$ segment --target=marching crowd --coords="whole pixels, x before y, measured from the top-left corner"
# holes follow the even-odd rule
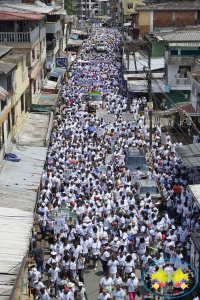
[[[61,96],[56,110],[53,130],[47,156],[47,164],[42,175],[40,200],[38,206],[38,217],[33,236],[34,248],[32,252],[37,266],[30,273],[30,284],[35,299],[49,300],[53,292],[58,299],[76,300],[95,299],[87,294],[84,282],[84,272],[86,268],[95,274],[98,263],[102,265],[102,277],[99,283],[99,300],[134,300],[141,293],[138,287],[141,279],[137,277],[135,272],[139,267],[141,275],[147,266],[161,259],[182,259],[190,263],[191,239],[191,231],[200,232],[199,208],[186,187],[193,179],[192,170],[184,167],[182,160],[176,154],[176,144],[172,142],[169,134],[162,135],[160,123],[156,128],[151,151],[149,149],[148,111],[145,97],[133,97],[131,105],[132,121],[123,121],[123,113],[127,108],[127,99],[118,93],[123,88],[122,68],[119,62],[119,35],[116,29],[103,29],[99,32],[93,32],[89,38],[83,42],[83,46],[70,70],[69,78],[61,87]],[[162,207],[156,207],[149,191],[142,200],[137,195],[137,186],[126,164],[126,151],[128,147],[137,147],[146,154],[150,166],[147,177],[156,181],[163,196]],[[115,114],[115,122],[106,123],[103,118],[97,118],[95,114],[88,114],[83,95],[95,88],[91,83],[97,82],[95,89],[105,95],[105,105],[107,113]],[[42,237],[48,239],[50,255],[44,266],[44,254],[39,241]],[[99,54],[92,50],[96,43],[102,41],[106,44],[107,52]],[[146,279],[149,290],[153,293],[150,278]],[[142,180],[139,167],[136,174],[137,181]],[[48,282],[43,282],[43,273],[48,272]],[[64,206],[67,215],[60,214]],[[178,262],[174,269],[179,267]]]

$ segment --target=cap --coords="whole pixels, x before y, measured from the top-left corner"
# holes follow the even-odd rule
[[[33,268],[33,272],[37,272],[37,268]]]
[[[113,222],[113,225],[118,225],[118,223],[117,222]]]
[[[118,241],[118,238],[116,237],[115,236],[114,241]]]
[[[135,273],[131,273],[131,277],[135,277]]]
[[[68,291],[67,292],[70,290],[68,289],[70,288],[66,287],[65,286],[64,291]]]
[[[79,287],[84,285],[83,282],[79,282],[78,285]]]
[[[52,250],[51,255],[56,255],[58,253],[54,251],[53,252]]]
[[[75,204],[72,200],[70,203],[73,207]]]

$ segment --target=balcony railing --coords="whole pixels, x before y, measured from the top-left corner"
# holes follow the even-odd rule
[[[24,81],[27,77],[28,79],[28,68],[26,67],[27,68],[23,71],[22,76],[22,81]]]
[[[172,86],[182,86],[180,85],[184,86],[187,85],[191,85],[187,78],[177,78],[173,79],[169,79],[168,83]]]
[[[0,32],[0,43],[33,43],[39,36],[39,26],[33,30],[29,32]]]

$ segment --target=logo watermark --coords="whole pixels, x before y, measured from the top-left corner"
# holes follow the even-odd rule
[[[143,285],[147,291],[153,295],[163,298],[173,299],[174,298],[180,298],[189,294],[195,289],[198,283],[198,275],[196,271],[193,266],[186,262],[181,260],[173,259],[165,259],[161,260],[155,261],[147,267],[144,271],[142,275],[142,281]]]

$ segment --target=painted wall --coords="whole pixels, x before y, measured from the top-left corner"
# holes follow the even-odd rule
[[[165,55],[165,41],[152,41],[152,57],[164,57]]]
[[[150,12],[148,11],[139,11],[139,17],[138,22],[139,20],[140,35],[143,39],[144,36],[144,33],[149,33],[150,31]]]

